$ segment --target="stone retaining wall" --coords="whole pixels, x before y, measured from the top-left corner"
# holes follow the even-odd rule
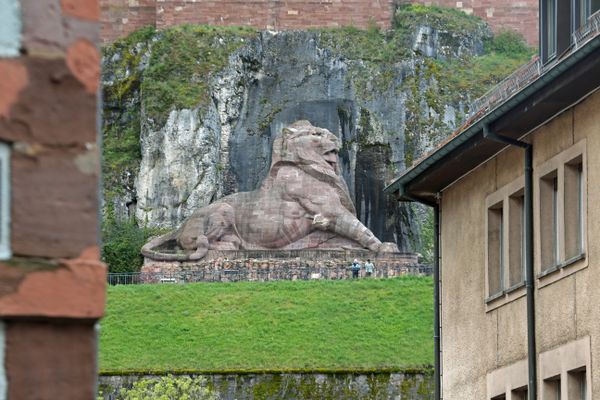
[[[433,399],[433,386],[432,375],[426,372],[388,372],[354,373],[350,372],[330,373],[271,373],[238,373],[197,375],[193,374],[187,376],[206,378],[207,386],[217,392],[220,400],[280,400],[284,399],[305,400],[319,399],[324,400],[396,399],[409,400],[426,400]],[[99,386],[104,400],[118,400],[120,390],[124,387],[130,387],[136,381],[143,378],[157,379],[157,376],[147,375],[137,375],[123,376],[99,376]]]
[[[352,277],[350,266],[354,259],[358,259],[363,263],[370,258],[376,267],[372,278],[388,278],[405,275],[431,275],[431,268],[418,263],[418,256],[413,253],[392,253],[380,255],[360,250],[349,251],[337,250],[291,250],[289,251],[210,251],[205,259],[193,262],[171,262],[146,259],[139,278],[146,283],[155,283],[169,281],[175,282],[206,281],[262,281],[285,280],[334,279],[348,279]],[[363,267],[360,272],[360,277],[367,277]]]

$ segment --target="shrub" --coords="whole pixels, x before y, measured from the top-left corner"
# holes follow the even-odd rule
[[[103,244],[103,261],[109,266],[109,272],[139,272],[143,263],[143,257],[140,252],[142,247],[151,236],[161,233],[160,230],[143,227],[139,227],[134,220],[119,221],[111,217],[105,219],[102,230]]]
[[[529,47],[520,33],[514,31],[506,30],[498,33],[490,40],[486,44],[486,52],[493,52],[495,53],[513,57],[525,56],[533,54],[533,49]]]
[[[121,390],[118,398],[122,400],[217,400],[217,396],[212,391],[206,387],[206,379],[198,377],[194,378],[187,376],[177,376],[169,375],[156,379],[142,379],[134,383],[132,389],[125,389]]]

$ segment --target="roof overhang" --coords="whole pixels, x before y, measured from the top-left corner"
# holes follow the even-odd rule
[[[597,36],[556,64],[537,79],[492,110],[482,116],[462,132],[434,151],[420,162],[404,172],[400,177],[383,190],[387,193],[394,193],[399,201],[416,201],[431,205],[437,203],[437,194],[463,176],[508,146],[483,137],[483,126],[488,125],[491,131],[514,139],[519,139],[557,114],[575,104],[600,87],[600,36]]]

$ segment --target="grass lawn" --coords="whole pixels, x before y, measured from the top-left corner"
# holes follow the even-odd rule
[[[333,281],[299,281],[223,283],[202,283],[179,285],[136,285],[109,287],[106,316],[101,322],[100,345],[100,372],[153,370],[158,371],[193,370],[248,370],[408,368],[429,365],[433,362],[432,318],[433,312],[433,290],[431,277],[403,277],[385,280]]]

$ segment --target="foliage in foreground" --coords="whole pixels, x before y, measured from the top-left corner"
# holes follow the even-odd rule
[[[109,287],[106,316],[101,323],[100,344],[100,369],[105,372],[198,371],[299,370],[390,368],[407,368],[431,365],[433,358],[432,323],[432,278],[407,276],[388,280],[207,283],[176,285],[142,285]]]
[[[176,377],[170,375],[152,379],[142,379],[135,382],[131,388],[125,388],[121,390],[116,400],[217,400],[218,397],[210,390],[206,386],[206,380],[202,378],[185,376],[180,376]],[[101,395],[98,400],[102,399]]]
[[[137,223],[132,220],[119,221],[110,216],[104,219],[102,229],[103,246],[102,251],[102,259],[108,266],[110,272],[139,272],[143,262],[143,257],[140,252],[142,246],[147,242],[150,237],[160,233],[160,230],[143,227],[139,227]]]

